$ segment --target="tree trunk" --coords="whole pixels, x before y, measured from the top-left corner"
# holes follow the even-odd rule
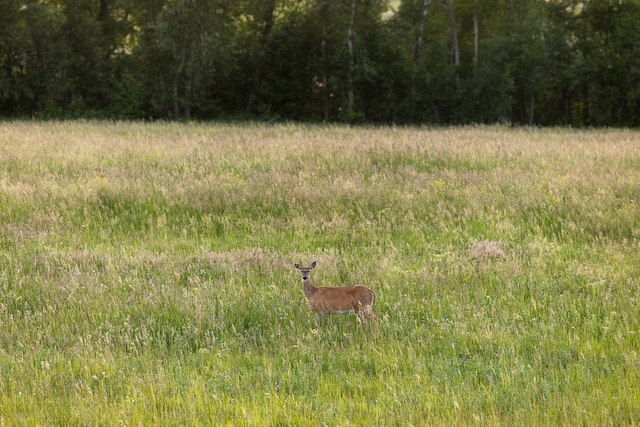
[[[460,57],[458,37],[457,26],[455,15],[453,0],[447,0],[447,7],[449,11],[449,16],[451,25],[452,35],[452,46],[454,65],[460,65]]]
[[[255,100],[257,97],[262,81],[267,48],[271,35],[274,23],[274,16],[276,4],[276,0],[269,0],[264,18],[264,28],[261,36],[259,48],[257,54],[257,63],[254,71],[252,87],[247,100],[245,111],[247,114],[251,114]]]
[[[328,85],[327,68],[328,70],[327,45],[328,10],[328,0],[323,0],[321,8],[322,21],[321,32],[321,87],[323,119],[324,123],[328,121],[330,116],[330,109]]]
[[[193,85],[193,78],[190,72],[187,76],[185,83],[185,98],[184,117],[188,122],[191,118],[192,91]]]
[[[354,50],[354,21],[356,5],[356,1],[352,0],[350,13],[349,24],[347,34],[348,58],[348,76],[347,80],[348,90],[347,117],[352,117],[354,110],[355,97],[354,94],[354,71],[355,67]]]
[[[174,120],[178,120],[180,116],[179,88],[179,84],[180,76],[184,67],[185,63],[185,56],[183,53],[181,56],[180,62],[177,69],[174,77],[173,88],[173,100]]]
[[[590,97],[589,83],[583,79],[582,86],[582,96],[583,100],[582,105],[582,125],[589,125],[591,120],[590,119],[589,96]],[[588,36],[589,32],[587,20],[587,12],[588,0],[583,0],[583,8],[581,14],[582,22],[583,42],[585,46],[588,46]],[[588,52],[583,52],[584,54]]]
[[[419,26],[418,31],[417,37],[414,49],[414,66],[417,66],[420,58],[422,49],[423,39],[424,30],[426,23],[428,8],[432,0],[423,0],[423,4],[421,14],[421,18]]]
[[[479,38],[478,19],[477,4],[477,0],[474,0],[473,24],[474,38],[474,59],[473,57],[474,73],[477,67],[479,51]]]
[[[529,126],[533,126],[534,122],[534,118],[535,100],[535,95],[533,91],[531,92],[530,101],[529,120]]]
[[[104,23],[108,17],[109,15],[110,6],[111,0],[100,0],[99,3],[99,10],[98,14],[97,19],[99,22]]]

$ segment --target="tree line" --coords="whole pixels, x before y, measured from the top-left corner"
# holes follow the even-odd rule
[[[0,0],[0,117],[152,119],[182,120],[251,118],[265,120],[331,121],[352,123],[447,124],[509,122],[514,124],[590,126],[640,126],[640,0],[5,0]]]

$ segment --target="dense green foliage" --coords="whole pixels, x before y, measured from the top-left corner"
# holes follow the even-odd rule
[[[640,3],[636,0],[144,0],[0,0],[0,117],[182,119],[256,118],[269,121],[282,120],[387,123],[497,123],[587,126],[640,126]]]
[[[0,425],[381,425],[636,425],[640,423],[640,215],[640,133],[629,131],[524,130],[501,127],[442,129],[320,127],[289,125],[134,124],[87,122],[15,122],[0,124]],[[312,278],[317,285],[364,284],[377,292],[377,325],[359,325],[353,315],[317,316],[308,309],[294,263],[315,260],[319,262]]]

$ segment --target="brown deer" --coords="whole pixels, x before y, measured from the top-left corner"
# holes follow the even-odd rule
[[[375,293],[367,287],[359,285],[357,286],[333,287],[316,287],[310,282],[309,275],[311,270],[318,264],[314,260],[308,268],[301,267],[297,262],[295,266],[302,274],[304,293],[312,310],[318,313],[332,314],[345,313],[356,313],[360,321],[368,320],[376,322],[377,318],[372,311],[372,307],[375,301]]]

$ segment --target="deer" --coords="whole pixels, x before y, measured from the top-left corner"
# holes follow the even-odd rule
[[[310,271],[316,267],[317,262],[313,261],[306,269],[297,263],[294,264],[296,269],[300,271],[302,275],[304,295],[308,301],[310,307],[315,313],[336,314],[355,313],[360,322],[367,320],[373,322],[377,320],[377,318],[372,311],[372,307],[375,301],[375,294],[370,288],[360,285],[354,286],[332,287],[317,287],[312,284],[310,280]]]

